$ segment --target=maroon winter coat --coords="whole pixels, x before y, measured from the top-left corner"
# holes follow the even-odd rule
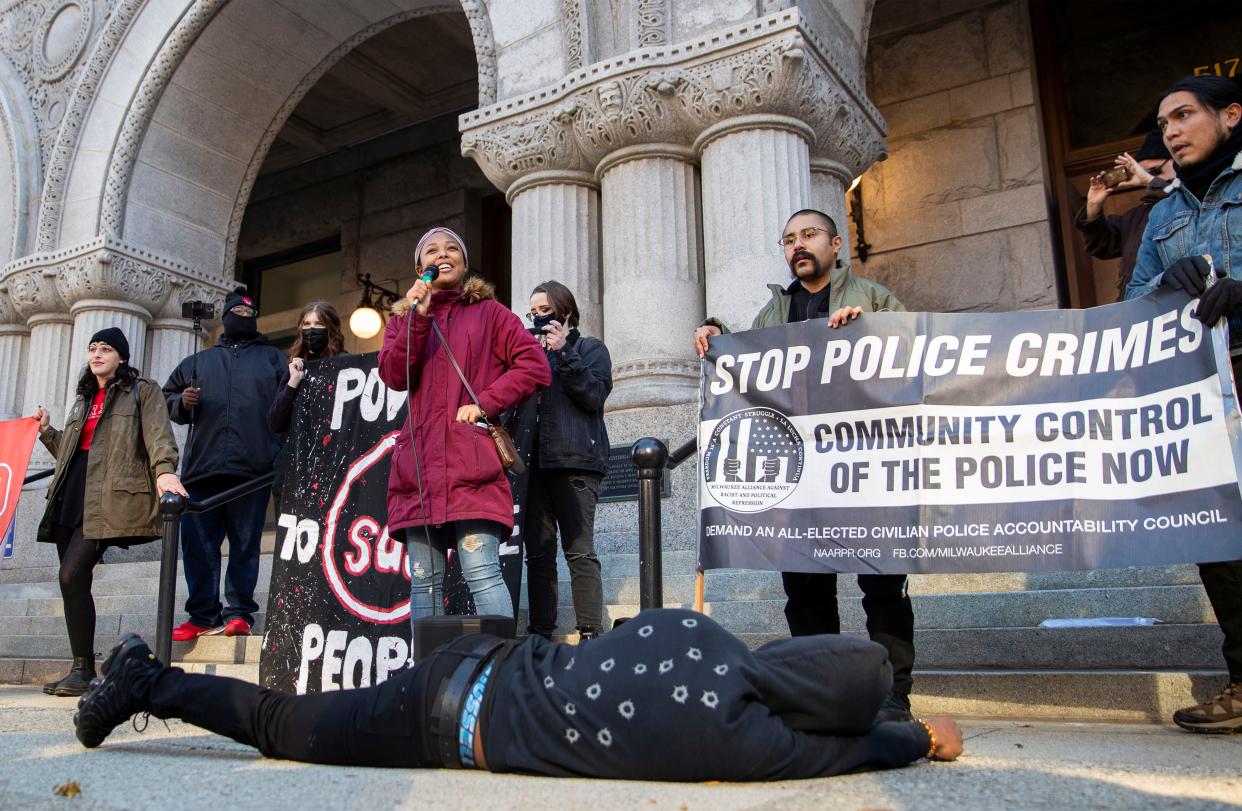
[[[472,402],[430,324],[434,317],[488,417],[498,421],[500,411],[513,407],[550,383],[550,368],[542,348],[510,310],[494,300],[492,287],[479,278],[470,278],[460,290],[435,291],[427,317],[407,312],[389,318],[379,359],[379,376],[392,390],[406,390],[407,369],[412,390],[407,419],[394,449],[388,488],[388,530],[471,519],[487,519],[513,528],[513,503],[510,486],[487,430],[454,420],[459,407]],[[414,459],[410,449],[409,419],[413,420],[424,498],[421,508]],[[406,345],[407,323],[411,319],[408,358]]]

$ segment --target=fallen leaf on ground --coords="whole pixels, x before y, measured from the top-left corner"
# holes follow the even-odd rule
[[[53,790],[54,795],[69,798],[76,798],[82,794],[80,784],[74,780],[70,780],[65,783],[57,786]]]

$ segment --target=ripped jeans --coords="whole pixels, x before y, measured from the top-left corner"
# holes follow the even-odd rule
[[[422,527],[410,527],[405,530],[411,576],[411,620],[433,615],[433,606],[443,606],[443,583],[447,563],[445,551],[452,543],[465,581],[470,588],[478,615],[514,616],[513,602],[501,574],[499,559],[500,538],[509,536],[509,532],[502,524],[484,519],[458,521],[427,527],[432,545],[427,544],[427,535]]]

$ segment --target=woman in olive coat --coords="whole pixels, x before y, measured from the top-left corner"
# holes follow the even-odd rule
[[[141,377],[129,363],[129,343],[119,328],[102,329],[89,340],[87,366],[79,379],[76,397],[64,430],[52,428],[47,411],[41,405],[33,416],[40,421],[39,438],[56,459],[55,475],[48,490],[48,504],[38,530],[38,541],[56,544],[60,562],[59,579],[73,662],[68,675],[43,687],[46,694],[75,697],[84,693],[95,674],[93,645],[96,614],[91,590],[93,569],[108,547],[146,543],[160,536],[158,498],[168,491],[187,496],[176,474],[178,455],[160,385]]]

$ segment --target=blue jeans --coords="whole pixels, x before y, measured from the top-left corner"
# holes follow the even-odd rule
[[[411,620],[433,615],[433,606],[443,605],[443,583],[447,563],[445,550],[453,543],[464,580],[470,588],[478,615],[498,615],[512,618],[514,614],[512,599],[501,574],[499,555],[500,538],[510,533],[502,524],[488,520],[477,519],[452,522],[427,528],[432,544],[427,544],[427,535],[422,527],[412,527],[405,530],[411,576]]]
[[[191,621],[201,627],[214,628],[236,617],[243,619],[252,625],[259,607],[253,598],[258,577],[261,536],[271,489],[270,485],[207,512],[183,515],[181,527],[181,545],[188,596],[184,607]],[[191,501],[200,501],[234,484],[216,482],[210,489],[191,483],[185,485]],[[226,533],[229,539],[229,560],[226,572],[225,606],[221,605],[219,591],[222,543]]]

